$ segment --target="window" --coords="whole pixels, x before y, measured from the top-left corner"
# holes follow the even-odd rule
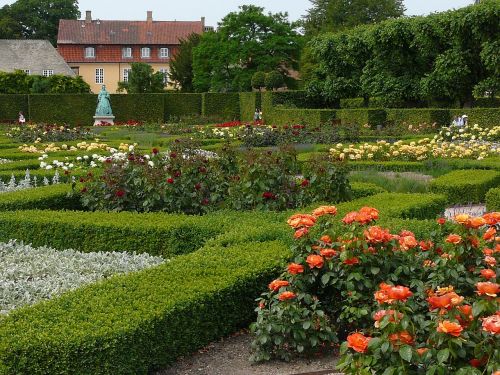
[[[160,68],[162,69],[158,69],[160,70],[158,71],[162,73],[164,78],[163,79],[163,83],[166,85],[168,82],[168,78],[169,72],[167,68]]]
[[[79,75],[79,67],[71,67],[71,68],[76,75]]]
[[[104,69],[102,68],[98,68],[96,69],[95,82],[98,84],[103,84],[104,82]]]
[[[133,70],[128,68],[123,70],[123,80],[124,82],[128,82],[129,78],[129,74]]]
[[[86,47],[85,50],[85,58],[95,58],[95,48],[93,47]]]
[[[168,58],[169,56],[169,48],[160,48],[159,53],[160,58]]]
[[[125,58],[132,58],[132,48],[130,47],[126,47],[122,49],[122,57]]]
[[[141,57],[144,58],[150,58],[150,48],[148,47],[144,47],[142,48],[141,49]]]
[[[54,73],[54,71],[52,70],[43,70],[42,75],[45,77],[49,77],[53,75]]]
[[[32,74],[31,73],[30,69],[25,69],[23,70],[25,74],[26,73],[28,75]]]

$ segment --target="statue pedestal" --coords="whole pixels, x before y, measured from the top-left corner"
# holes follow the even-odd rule
[[[94,116],[94,126],[101,126],[114,125],[114,122],[115,116],[105,116],[102,115],[98,116]]]

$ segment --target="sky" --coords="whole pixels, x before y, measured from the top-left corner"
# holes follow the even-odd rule
[[[152,10],[154,20],[198,20],[205,15],[207,25],[216,26],[223,16],[232,11],[236,11],[239,5],[250,4],[261,6],[274,13],[279,12],[288,12],[291,20],[298,20],[310,6],[310,0],[177,0],[80,0],[79,5],[83,16],[86,10],[91,10],[94,19],[137,20],[146,19],[146,10]],[[472,4],[474,0],[405,0],[405,5],[407,9],[406,15],[422,15],[434,12],[458,8]],[[0,0],[0,7],[15,1]]]

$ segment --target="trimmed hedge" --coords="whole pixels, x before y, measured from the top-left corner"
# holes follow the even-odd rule
[[[450,204],[480,203],[485,201],[486,193],[492,188],[497,187],[500,183],[500,172],[496,171],[478,170],[456,170],[435,179],[430,183],[430,188],[432,192],[439,193],[446,195],[447,199]]]
[[[71,191],[71,185],[62,184],[60,185],[53,185],[34,188],[21,190],[12,192],[0,193],[0,211],[5,211],[41,209],[59,210],[66,209],[80,209],[81,207],[79,196],[68,197],[68,195]]]
[[[278,109],[274,109],[267,122],[276,125],[305,124],[312,126],[318,126],[329,123],[336,117],[336,110],[324,109],[303,109],[299,108],[295,109]]]
[[[340,99],[340,108],[343,109],[365,108],[368,106],[367,103],[364,98],[350,98],[346,99]]]
[[[17,212],[0,212],[0,229],[2,240],[7,234],[29,242],[33,237],[50,246],[98,251],[101,246],[87,247],[93,241],[104,246],[157,254],[177,254],[195,250],[206,240],[204,247],[190,254],[178,256],[169,262],[148,270],[116,277],[72,291],[52,300],[16,310],[3,319],[0,328],[0,374],[146,374],[162,367],[218,338],[247,325],[254,317],[255,299],[280,269],[288,257],[292,231],[284,222],[291,213],[249,213],[223,212],[202,217],[189,217],[181,215],[151,214],[23,211]],[[366,204],[380,208],[382,220],[398,220],[415,232],[429,234],[433,229],[430,223],[413,220],[404,221],[395,218],[432,218],[443,210],[445,197],[431,194],[396,194],[385,193],[338,205],[339,217]],[[158,251],[158,247],[165,246],[167,240],[169,251]],[[184,245],[184,252],[173,251]]]
[[[20,160],[11,162],[10,163],[0,164],[0,171],[6,171],[21,170],[25,171],[27,169],[31,170],[34,169],[38,169],[40,165],[40,161],[36,159],[28,159],[24,160]],[[0,157],[2,157],[2,153],[0,150]]]
[[[379,126],[383,126],[387,119],[387,112],[383,109],[342,109],[337,112],[337,117],[340,118],[342,125],[359,124],[359,125],[368,124],[374,127]]]
[[[239,93],[203,93],[202,96],[202,115],[206,117],[216,116],[220,116],[227,120],[234,120],[240,118],[240,98]]]
[[[35,122],[56,123],[66,123],[70,125],[76,125],[89,126],[94,123],[93,115],[94,116],[97,104],[97,95],[89,94],[41,94],[37,95],[30,95],[29,99],[30,107],[30,120]],[[110,102],[113,108],[113,97]]]
[[[416,108],[414,109],[387,109],[387,120],[391,121],[397,124],[403,123],[412,124],[419,124],[424,123],[431,124],[435,123],[439,125],[449,125],[451,122],[451,115],[450,110],[437,108]]]
[[[500,187],[496,188],[493,188],[488,191],[485,198],[486,200],[486,207],[488,211],[500,211]]]
[[[489,97],[484,97],[482,98],[476,98],[473,102],[473,107],[478,108],[496,108],[500,107],[500,97],[495,97],[487,98]]]
[[[201,115],[202,109],[202,95],[194,93],[169,93],[164,95],[164,120],[167,121],[171,118],[171,116],[177,117],[186,116]]]
[[[25,118],[29,118],[28,95],[6,94],[2,94],[0,97],[0,123],[3,121],[17,121],[19,117],[19,111],[23,112]]]
[[[260,93],[256,92],[243,92],[239,94],[240,106],[240,120],[245,122],[249,122],[254,120],[254,116],[256,108],[260,108]]]
[[[115,121],[125,122],[129,120],[137,120],[145,122],[162,122],[164,118],[164,98],[162,94],[113,94],[111,97],[111,104],[113,112],[115,116]]]
[[[351,191],[353,200],[354,199],[375,195],[381,193],[386,192],[386,190],[381,187],[377,185],[372,183],[358,182],[353,182],[349,185],[351,185]]]

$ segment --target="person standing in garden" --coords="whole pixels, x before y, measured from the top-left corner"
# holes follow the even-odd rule
[[[19,112],[19,116],[18,121],[20,125],[24,125],[24,124],[26,121],[25,116],[24,118],[23,112]]]
[[[259,109],[257,108],[255,109],[254,118],[254,122],[257,122],[259,119]]]

